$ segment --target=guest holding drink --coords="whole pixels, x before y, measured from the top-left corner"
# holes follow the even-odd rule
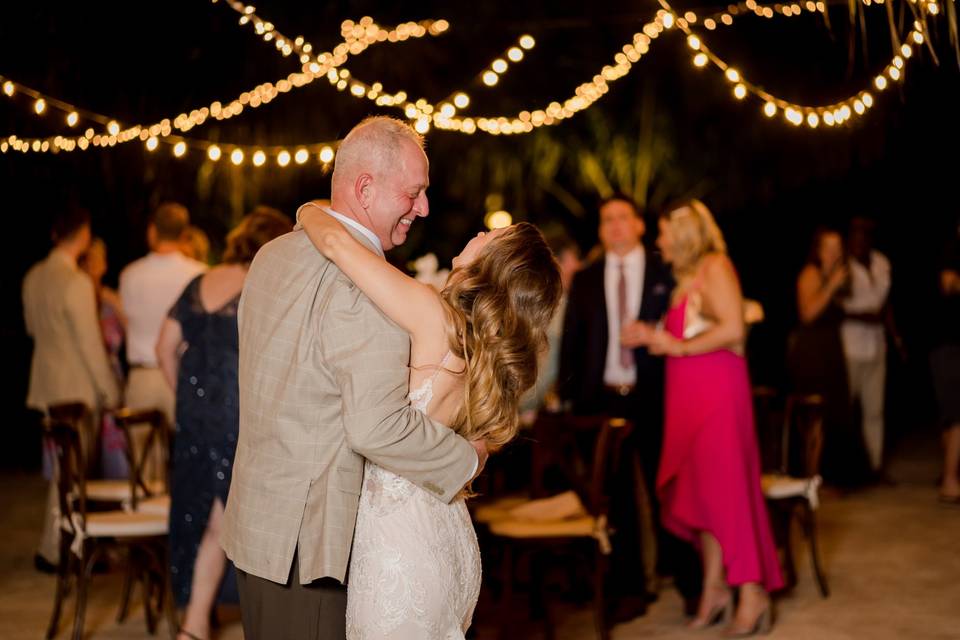
[[[708,208],[698,200],[691,200],[670,208],[661,219],[658,245],[665,261],[671,265],[677,284],[663,330],[645,325],[631,325],[622,337],[625,344],[646,344],[652,353],[666,357],[664,446],[656,486],[661,503],[661,519],[668,530],[699,547],[704,569],[703,592],[697,613],[688,626],[693,629],[706,627],[721,618],[728,619],[733,609],[733,589],[739,589],[739,602],[734,619],[725,632],[728,637],[741,637],[768,630],[773,622],[769,592],[782,588],[783,582],[760,483],[761,472],[755,430],[750,381],[744,353],[745,340],[744,305],[738,277],[727,255],[725,241]]]

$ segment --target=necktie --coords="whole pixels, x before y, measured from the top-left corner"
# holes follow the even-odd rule
[[[623,261],[621,260],[619,264],[619,275],[617,289],[617,293],[618,313],[620,320],[619,326],[621,330],[631,320],[628,316],[627,301],[627,294],[626,281]],[[623,368],[628,369],[634,367],[634,355],[632,349],[621,346],[620,353],[620,363]]]

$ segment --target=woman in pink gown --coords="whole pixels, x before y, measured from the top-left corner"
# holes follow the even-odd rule
[[[636,326],[634,335],[624,334],[624,340],[647,344],[652,352],[667,357],[664,443],[657,484],[664,527],[700,548],[704,569],[703,594],[696,618],[689,623],[692,628],[704,627],[733,612],[733,588],[739,588],[739,606],[726,635],[738,637],[769,629],[772,620],[769,593],[784,586],[759,480],[761,473],[752,406],[752,396],[744,350],[743,300],[737,275],[726,253],[725,242],[709,210],[697,200],[672,208],[660,222],[659,246],[667,262],[671,263],[678,285],[662,331]]]

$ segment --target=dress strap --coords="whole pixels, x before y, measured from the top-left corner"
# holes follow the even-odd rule
[[[433,375],[431,376],[430,381],[431,385],[433,384],[439,375],[444,369],[452,353],[449,349],[442,359]]]

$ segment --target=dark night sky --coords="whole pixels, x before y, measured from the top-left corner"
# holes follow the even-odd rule
[[[749,294],[766,305],[770,321],[755,333],[752,348],[757,379],[780,381],[784,338],[793,321],[792,284],[813,227],[822,222],[842,223],[856,213],[879,219],[881,248],[891,256],[895,272],[894,298],[913,356],[892,374],[899,387],[894,403],[927,405],[924,325],[934,311],[936,258],[944,238],[958,220],[956,150],[960,141],[960,76],[946,37],[937,42],[939,68],[924,54],[910,66],[904,87],[886,92],[868,118],[844,129],[814,132],[763,119],[756,101],[736,102],[718,73],[694,70],[684,39],[670,32],[589,111],[540,134],[507,138],[435,132],[427,140],[432,161],[431,214],[400,253],[401,260],[433,249],[446,259],[481,225],[486,193],[499,189],[518,218],[567,226],[586,247],[595,240],[595,192],[584,179],[577,160],[579,150],[598,151],[598,126],[632,143],[652,131],[659,143],[650,190],[651,204],[689,194],[701,196],[716,211]],[[166,0],[160,3],[6,2],[0,29],[0,73],[80,106],[130,122],[153,121],[223,99],[296,70],[296,60],[282,58],[224,5],[197,0]],[[381,3],[366,1],[315,3],[263,0],[257,11],[289,35],[302,34],[322,50],[338,42],[340,21],[370,15],[382,24],[441,17],[453,23],[449,33],[437,39],[374,47],[348,64],[357,76],[436,101],[467,82],[473,113],[514,113],[565,98],[600,69],[656,10],[655,2],[591,2]],[[47,251],[51,213],[73,200],[93,211],[95,231],[108,241],[113,273],[144,251],[145,215],[162,199],[182,200],[216,243],[241,214],[260,201],[292,213],[299,202],[328,194],[328,180],[319,170],[212,166],[196,156],[177,161],[168,153],[147,154],[137,142],[124,147],[55,156],[0,156],[0,172],[8,246],[3,255],[1,338],[9,350],[4,362],[4,401],[16,408],[24,395],[30,353],[20,317],[19,286],[26,269]],[[707,35],[710,46],[737,65],[745,75],[785,98],[815,103],[842,98],[866,84],[891,55],[883,8],[868,9],[867,56],[858,42],[855,59],[848,65],[848,28],[843,7],[832,11],[832,32],[816,18],[740,18],[732,28]],[[334,139],[376,109],[319,81],[248,114],[195,130],[198,136],[250,144],[291,144]],[[537,171],[523,162],[544,139],[564,148],[556,181],[581,202],[587,213],[578,215],[538,188],[523,189]],[[26,100],[0,100],[0,136],[57,134],[59,114],[37,119]],[[538,46],[491,91],[471,79],[525,31],[537,37]]]

